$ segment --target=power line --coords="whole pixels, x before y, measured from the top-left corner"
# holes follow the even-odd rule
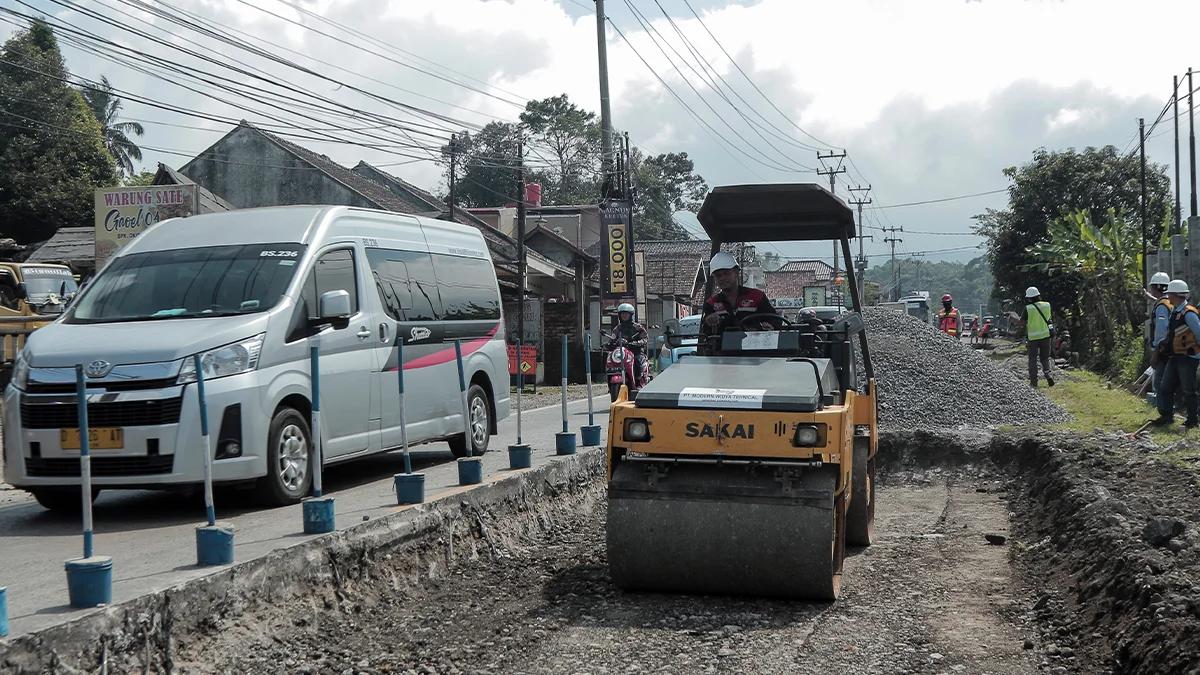
[[[886,205],[881,205],[872,207],[877,210],[907,207],[939,203],[985,196],[1006,192],[1010,189],[1006,187],[987,191],[962,195],[911,202]]]

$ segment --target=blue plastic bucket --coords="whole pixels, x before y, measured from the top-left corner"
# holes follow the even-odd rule
[[[532,452],[530,444],[516,444],[508,446],[509,461],[510,469],[519,469],[530,468],[532,465]]]
[[[93,557],[70,560],[65,563],[67,577],[70,605],[75,608],[91,608],[103,604],[112,604],[112,558],[107,556],[91,556]]]
[[[213,526],[203,525],[197,525],[196,533],[197,565],[202,566],[210,566],[231,564],[234,560],[234,528],[232,524],[219,523]]]
[[[470,457],[472,458],[461,458],[457,460],[459,480],[459,485],[467,485],[478,484],[482,482],[483,471],[481,458]]]
[[[334,501],[333,497],[311,497],[303,500],[302,504],[303,508],[304,534],[320,534],[332,532],[335,528]]]
[[[586,447],[593,447],[600,445],[601,429],[600,425],[583,425],[580,432],[582,445]]]
[[[394,475],[394,485],[398,505],[424,503],[424,473],[400,473]]]
[[[576,453],[576,435],[572,432],[558,432],[555,437],[556,455],[572,455]]]

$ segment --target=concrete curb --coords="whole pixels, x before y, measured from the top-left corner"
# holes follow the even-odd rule
[[[448,532],[452,538],[456,521],[476,520],[482,512],[493,518],[530,512],[541,504],[585,491],[603,474],[603,448],[587,448],[572,456],[559,457],[539,468],[495,473],[479,485],[463,488],[424,504],[400,507],[393,514],[275,551],[253,560],[237,564],[204,577],[87,614],[79,619],[7,640],[0,639],[0,672],[96,672],[103,667],[117,673],[126,657],[137,658],[146,668],[170,672],[174,641],[195,632],[215,629],[219,624],[262,605],[281,602],[305,593],[320,584],[340,585],[345,578],[359,578],[363,567],[371,565],[373,558],[430,544]]]

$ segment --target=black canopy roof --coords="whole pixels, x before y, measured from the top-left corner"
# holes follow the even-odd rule
[[[728,242],[823,240],[838,240],[856,236],[852,210],[835,195],[816,184],[754,184],[716,187],[707,196],[698,214],[698,219],[714,244]]]

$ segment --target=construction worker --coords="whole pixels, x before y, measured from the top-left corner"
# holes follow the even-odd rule
[[[962,326],[962,320],[957,308],[953,307],[953,297],[949,294],[944,294],[942,298],[943,309],[938,312],[938,322],[939,330],[951,336],[957,338],[961,334]]]
[[[1195,428],[1200,422],[1197,417],[1198,410],[1197,391],[1197,367],[1200,363],[1200,311],[1188,301],[1189,292],[1188,285],[1182,280],[1176,279],[1169,282],[1166,291],[1173,308],[1162,345],[1168,356],[1159,394],[1156,398],[1159,418],[1153,421],[1154,426],[1164,426],[1172,423],[1175,404],[1175,392],[1182,388],[1187,416],[1184,423],[1185,428]]]
[[[742,319],[757,314],[778,314],[763,291],[741,285],[739,272],[740,266],[732,254],[722,251],[712,257],[709,268],[718,290],[714,295],[707,299],[703,307],[698,352],[702,354],[710,353],[715,347],[709,338],[720,335],[726,329],[744,329],[762,328],[769,329],[773,327],[769,321],[760,321],[757,326],[742,326]]]
[[[1026,302],[1026,316],[1024,320],[1027,336],[1028,373],[1031,387],[1037,388],[1038,376],[1037,366],[1040,361],[1047,384],[1052,387],[1055,383],[1051,373],[1051,338],[1053,331],[1053,325],[1050,318],[1052,313],[1050,302],[1041,301],[1039,289],[1031,285],[1025,292]]]
[[[1160,271],[1155,273],[1151,278],[1146,292],[1155,301],[1149,335],[1152,357],[1150,362],[1153,369],[1152,384],[1153,390],[1157,395],[1161,390],[1162,375],[1166,372],[1166,359],[1161,347],[1167,336],[1169,322],[1173,306],[1166,292],[1170,280],[1168,274]]]

